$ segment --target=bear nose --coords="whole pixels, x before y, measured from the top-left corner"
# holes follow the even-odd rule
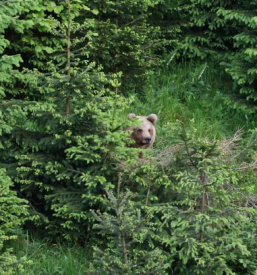
[[[148,144],[149,142],[150,144],[151,138],[145,138],[145,140]]]

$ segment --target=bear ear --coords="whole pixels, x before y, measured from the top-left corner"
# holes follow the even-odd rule
[[[148,116],[147,119],[149,121],[154,125],[155,125],[157,121],[157,117],[158,118],[156,114],[152,114]]]
[[[134,113],[130,113],[128,116],[129,119],[131,120],[137,117],[136,116]]]

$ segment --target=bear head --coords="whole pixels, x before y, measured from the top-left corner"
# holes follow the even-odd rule
[[[138,125],[133,127],[129,127],[125,130],[132,130],[131,136],[130,136],[135,142],[133,146],[133,147],[137,148],[146,149],[151,147],[155,141],[156,133],[155,125],[157,121],[157,115],[153,114],[152,114],[148,116],[138,116],[132,113],[128,115],[129,120],[138,119]]]

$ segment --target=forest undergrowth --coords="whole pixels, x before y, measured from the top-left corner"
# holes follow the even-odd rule
[[[199,138],[207,137],[207,139],[220,141],[231,138],[239,131],[242,138],[251,135],[251,130],[256,126],[254,120],[239,112],[229,107],[226,101],[231,95],[232,83],[228,77],[219,70],[219,66],[214,61],[202,63],[195,63],[191,62],[176,64],[171,63],[157,71],[151,76],[143,93],[135,95],[132,103],[124,113],[120,114],[125,120],[128,113],[132,112],[138,115],[147,115],[154,113],[158,115],[157,132],[157,139],[153,149],[157,152],[164,151],[168,148],[172,148],[173,130],[175,124],[179,122],[183,124],[187,127],[192,127]],[[25,274],[34,275],[73,275],[85,274],[91,261],[91,248],[87,245],[77,246],[50,241],[47,239],[41,239],[37,236],[21,236],[16,243],[15,248],[17,255],[25,255],[30,261],[24,266]]]
[[[220,275],[257,274],[257,173],[257,132],[256,117],[257,57],[257,2],[240,1],[170,0],[122,0],[118,1],[80,0],[5,0],[0,3],[0,236],[0,275],[53,274],[120,275],[202,275],[215,274]],[[143,132],[135,115],[128,117],[129,113],[147,117],[150,124],[143,142],[148,141],[156,121],[157,138],[153,149],[145,150],[132,145],[135,135]],[[132,136],[127,132],[133,128]]]

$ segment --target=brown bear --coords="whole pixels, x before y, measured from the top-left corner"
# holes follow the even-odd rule
[[[153,143],[154,143],[156,135],[156,132],[155,125],[157,121],[157,115],[153,114],[152,114],[148,116],[136,116],[136,115],[132,113],[128,115],[129,120],[130,119],[138,119],[138,125],[129,127],[125,130],[129,131],[133,130],[132,131],[130,138],[134,140],[136,142],[132,145],[135,149],[136,148],[146,149],[152,147]]]

